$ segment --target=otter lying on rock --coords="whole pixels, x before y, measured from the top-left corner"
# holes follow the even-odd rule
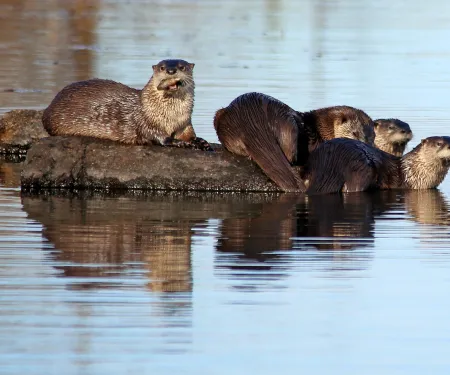
[[[440,137],[435,136],[423,139],[419,145],[402,157],[398,157],[356,140],[341,138],[328,141],[320,145],[310,156],[308,163],[301,172],[302,178],[308,188],[306,192],[312,194],[323,193],[364,191],[371,189],[427,189],[437,187],[444,179],[450,166],[450,137],[444,136]]]
[[[287,105],[272,97],[261,93],[252,92],[240,96],[235,99],[225,108],[220,109],[215,113],[214,126],[220,141],[229,152],[239,155],[246,156],[254,160],[269,178],[285,191],[305,191],[306,187],[290,164],[304,165],[308,159],[308,155],[322,142],[337,137],[349,137],[373,144],[375,136],[372,119],[361,110],[346,106],[329,107],[304,113],[297,112]]]
[[[395,156],[402,156],[405,150],[407,143],[412,139],[413,135],[409,125],[407,123],[397,119],[378,119],[374,121],[375,139],[375,146],[380,149]]]
[[[164,60],[153,66],[153,76],[141,91],[111,80],[94,79],[72,83],[64,88],[59,92],[45,111],[42,119],[44,127],[50,135],[67,135],[86,136],[112,140],[127,144],[145,145],[153,143],[165,146],[197,148],[205,150],[212,150],[211,146],[203,139],[197,138],[191,122],[194,100],[193,64],[183,60]]]

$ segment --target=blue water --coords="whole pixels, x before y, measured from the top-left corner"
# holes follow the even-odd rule
[[[26,196],[19,193],[20,165],[0,161],[0,374],[15,374],[263,374],[448,374],[450,370],[450,234],[449,225],[450,179],[446,179],[437,191],[389,192],[310,197],[270,194],[151,193],[139,194],[65,193]],[[212,125],[212,114],[242,92],[257,90],[274,96],[301,111],[340,103],[364,109],[373,118],[397,117],[409,123],[415,135],[408,150],[429,135],[449,135],[450,47],[449,40],[450,2],[330,1],[126,1],[99,0],[66,2],[13,0],[1,2],[0,113],[16,108],[44,108],[66,83],[95,76],[114,79],[141,88],[151,76],[151,65],[164,58],[179,57],[195,63],[196,98],[193,122],[199,136],[217,142]]]

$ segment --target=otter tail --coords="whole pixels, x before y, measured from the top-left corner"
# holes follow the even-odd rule
[[[255,135],[255,137],[250,141],[244,142],[247,151],[252,160],[263,170],[266,175],[280,187],[283,191],[290,192],[300,191],[305,192],[306,188],[300,177],[295,171],[287,159],[281,147],[275,137],[264,137]]]

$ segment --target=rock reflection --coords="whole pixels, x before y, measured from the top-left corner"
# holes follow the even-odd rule
[[[200,209],[196,201],[180,200],[174,195],[154,195],[141,198],[132,196],[106,197],[84,194],[80,197],[72,196],[51,195],[35,197],[31,196],[22,198],[23,206],[29,217],[42,223],[44,227],[43,236],[54,245],[55,249],[52,253],[52,257],[64,276],[80,278],[75,287],[93,288],[116,285],[108,279],[126,280],[133,277],[133,270],[143,269],[142,262],[149,273],[150,279],[148,286],[150,290],[160,292],[192,292],[191,257],[191,229],[199,220],[192,212]],[[89,278],[104,278],[105,282],[100,284],[97,280],[90,282]]]
[[[20,188],[20,172],[22,168],[22,163],[8,162],[6,158],[0,158],[0,186],[8,188]]]

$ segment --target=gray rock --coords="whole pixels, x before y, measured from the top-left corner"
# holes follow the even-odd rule
[[[31,110],[12,110],[12,111],[5,113],[0,120],[0,154],[6,154],[25,155],[31,144],[40,139],[49,136],[42,124],[42,115],[43,111]]]
[[[21,176],[21,183],[23,191],[53,188],[86,189],[135,189],[168,190],[235,191],[280,191],[276,185],[269,180],[256,164],[246,158],[233,155],[226,151],[219,145],[213,145],[215,152],[207,152],[195,150],[156,146],[135,146],[125,145],[114,142],[82,137],[48,137],[34,143],[28,152]]]

